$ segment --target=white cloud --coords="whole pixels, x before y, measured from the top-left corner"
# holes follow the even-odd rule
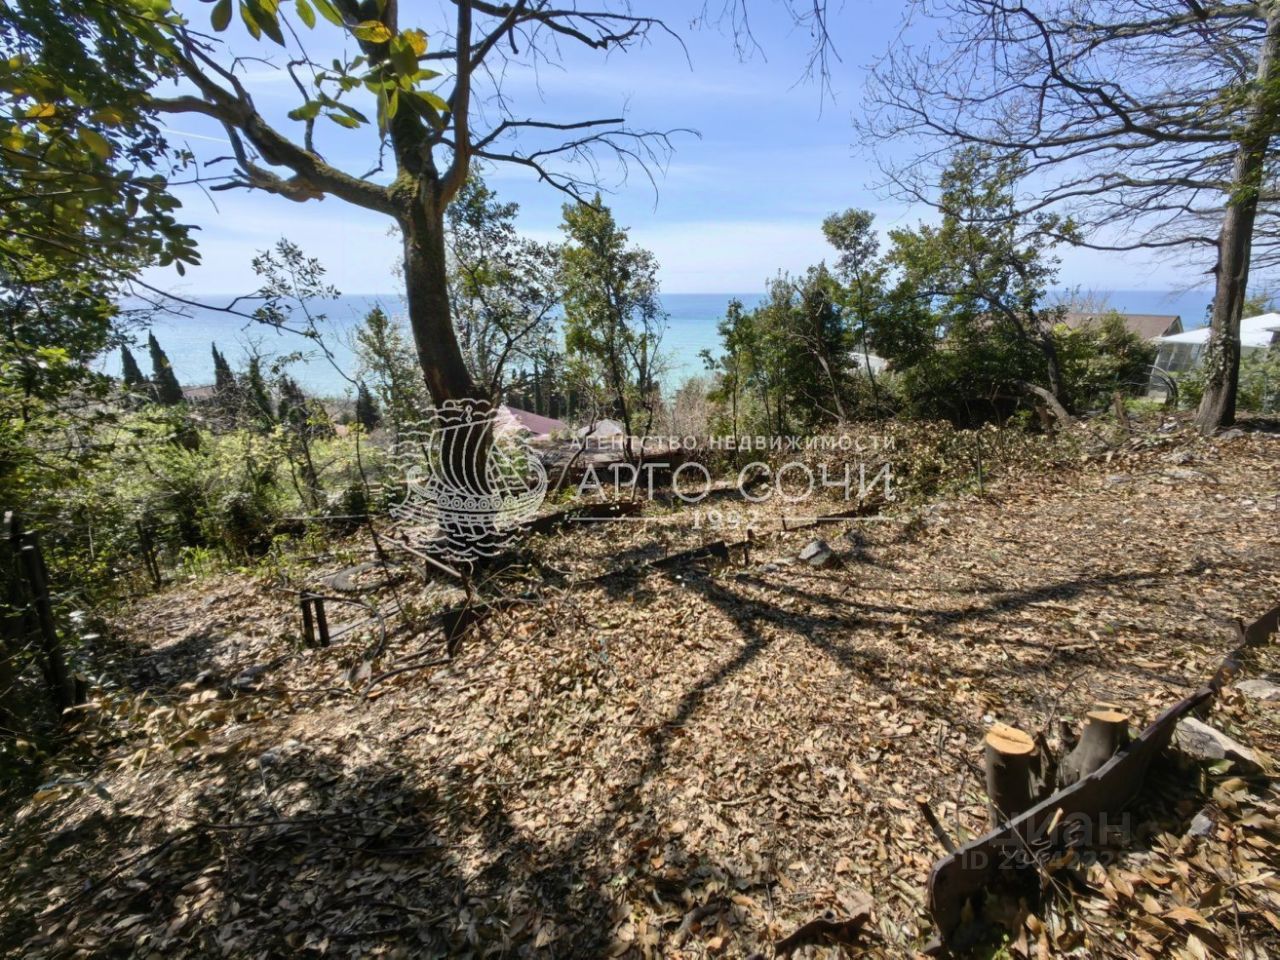
[[[388,292],[397,286],[391,271],[400,258],[400,239],[390,219],[331,198],[300,204],[261,192],[217,194],[216,211],[202,195],[185,191],[184,217],[201,225],[197,238],[203,265],[188,270],[185,278],[178,277],[172,268],[147,270],[144,279],[155,286],[201,293],[245,293],[259,286],[250,264],[253,255],[287,236],[326,266],[329,280],[345,294]]]
[[[739,221],[696,221],[635,227],[630,233],[634,241],[655,253],[661,266],[662,289],[667,292],[743,292],[763,290],[766,281],[779,271],[798,272],[831,255],[831,249],[824,240],[819,223],[782,220],[743,220]]]

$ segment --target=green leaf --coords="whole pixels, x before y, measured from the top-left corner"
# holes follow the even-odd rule
[[[337,26],[343,26],[344,22],[342,16],[329,0],[312,0],[315,7],[325,19]]]
[[[299,19],[310,29],[313,29],[316,23],[316,17],[315,12],[311,5],[305,0],[296,0],[296,8]]]
[[[100,134],[90,128],[80,128],[79,133],[79,138],[91,152],[101,160],[108,160],[112,153],[112,148],[109,142]]]
[[[332,105],[346,115],[359,123],[369,123],[367,116],[362,113],[358,110],[346,104],[335,101]]]
[[[251,35],[254,39],[260,39],[262,31],[247,3],[242,1],[239,5],[239,11],[242,19]]]
[[[352,30],[357,39],[372,43],[385,43],[392,39],[392,35],[388,27],[379,21],[367,20],[356,25]]]
[[[449,108],[448,103],[438,95],[433,92],[425,90],[415,91],[415,95],[442,113],[449,113]]]
[[[407,38],[402,34],[392,39],[390,47],[390,58],[393,66],[398,74],[403,77],[412,77],[417,71],[417,55]]]
[[[218,0],[213,9],[211,15],[211,24],[214,30],[220,32],[224,31],[228,26],[230,22],[232,14],[232,0]]]
[[[334,122],[345,128],[352,129],[359,127],[360,122],[354,118],[343,115],[344,114],[330,112],[325,115]]]
[[[285,46],[285,40],[277,18],[278,0],[248,0],[255,18],[264,34],[280,46]]]
[[[312,100],[288,113],[290,119],[302,121],[314,119],[319,113],[322,104],[317,100]]]

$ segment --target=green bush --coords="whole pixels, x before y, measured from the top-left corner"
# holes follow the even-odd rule
[[[1280,349],[1274,348],[1267,350],[1249,350],[1241,358],[1236,406],[1238,410],[1268,413],[1280,412]],[[1184,409],[1196,409],[1199,405],[1204,393],[1204,368],[1201,364],[1177,377],[1179,392],[1179,406]]]
[[[1069,329],[1064,325],[1057,326],[1053,333],[1063,377],[1068,407],[1080,413],[1108,406],[1116,390],[1127,396],[1142,395],[1147,391],[1151,369],[1157,351],[1155,346],[1126,329],[1121,314],[1112,311],[1092,323],[1076,329]]]
[[[1035,347],[1000,330],[987,330],[953,336],[910,366],[899,371],[897,379],[904,411],[911,417],[924,420],[945,420],[958,426],[971,426],[1010,416],[1022,399],[1016,381],[1044,382],[1044,358]]]

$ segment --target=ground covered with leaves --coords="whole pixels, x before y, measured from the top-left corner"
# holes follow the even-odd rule
[[[4,821],[0,942],[18,956],[768,956],[779,939],[826,910],[848,917],[871,895],[873,916],[847,954],[910,957],[931,935],[923,901],[928,868],[944,852],[918,810],[925,799],[957,841],[987,829],[980,741],[997,720],[1052,735],[1098,700],[1124,705],[1138,727],[1204,683],[1232,644],[1232,627],[1280,601],[1280,433],[1249,429],[1210,441],[1168,428],[1137,435],[1100,454],[1058,448],[1006,459],[1003,471],[890,507],[891,519],[783,529],[779,504],[722,506],[738,523],[719,530],[668,504],[646,510],[651,522],[575,525],[529,545],[530,573],[505,573],[486,589],[524,597],[493,612],[449,657],[432,614],[463,594],[410,568],[350,567],[369,558],[369,538],[357,533],[307,560],[176,584],[136,603],[117,620],[119,670],[77,719],[78,741],[57,759],[48,786]],[[1151,773],[1120,848],[1068,871],[1063,893],[1031,914],[1012,903],[1006,956],[1280,956],[1277,800],[1271,757],[1280,754],[1279,708],[1228,689],[1209,720],[1259,751],[1261,770],[1199,766],[1172,754]],[[334,644],[319,650],[300,645],[297,588],[328,592]],[[636,566],[717,538],[742,541],[749,526],[753,544],[723,565]],[[814,536],[825,538],[836,559],[820,570],[796,558]],[[1280,672],[1274,642],[1245,667],[1251,678]]]

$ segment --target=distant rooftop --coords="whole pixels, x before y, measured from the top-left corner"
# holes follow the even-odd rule
[[[1144,340],[1149,340],[1181,333],[1183,328],[1180,315],[1144,314],[1133,314],[1116,311],[1122,319],[1127,330]],[[1113,311],[1089,312],[1068,312],[1063,320],[1070,329],[1079,329],[1097,322]]]
[[[1263,348],[1271,345],[1280,331],[1280,313],[1269,313],[1254,317],[1242,319],[1240,333],[1241,346],[1247,348]],[[1203,327],[1194,330],[1162,338],[1162,343],[1200,345],[1207,344],[1210,334],[1210,327]]]
[[[562,421],[505,405],[499,408],[516,426],[527,431],[536,437],[548,436],[553,433],[568,430],[568,425]]]
[[[211,384],[206,385],[186,386],[182,388],[183,399],[192,402],[208,400],[213,399],[217,394],[217,389],[215,385]]]

